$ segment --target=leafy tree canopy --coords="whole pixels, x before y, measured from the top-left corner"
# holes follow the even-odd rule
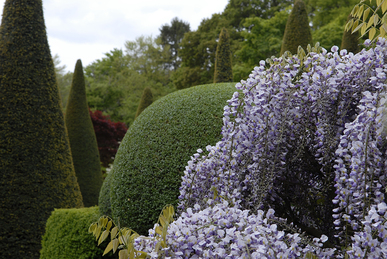
[[[165,24],[159,29],[160,31],[159,39],[160,39],[163,49],[169,48],[170,58],[169,65],[171,69],[175,70],[180,66],[181,61],[179,57],[178,52],[180,48],[180,44],[183,38],[185,33],[190,31],[190,27],[189,23],[182,21],[176,17],[171,20],[171,25]]]
[[[151,37],[146,37],[142,36],[133,41],[127,41],[125,45],[125,52],[119,49],[115,49],[105,54],[105,57],[94,62],[85,68],[85,75],[88,89],[87,94],[89,107],[93,110],[100,110],[109,115],[113,121],[121,121],[129,125],[133,122],[144,87],[150,87],[155,99],[165,95],[173,90],[169,78],[171,72],[165,62],[169,60],[169,53],[168,49],[162,49],[158,41]]]

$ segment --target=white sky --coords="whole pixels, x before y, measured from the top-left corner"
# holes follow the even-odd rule
[[[66,65],[66,70],[73,71],[77,59],[81,59],[84,67],[96,60],[103,58],[105,53],[115,48],[124,49],[124,41],[133,40],[142,35],[155,37],[159,35],[159,28],[164,24],[169,24],[174,17],[189,23],[191,30],[196,30],[203,18],[210,18],[213,13],[222,13],[229,0],[196,0],[192,1],[186,0],[43,0],[44,16],[47,29],[48,39],[52,55],[58,54],[62,65]],[[0,14],[2,15],[5,0],[0,0]]]

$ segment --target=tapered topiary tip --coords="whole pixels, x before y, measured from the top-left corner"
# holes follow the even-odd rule
[[[285,51],[289,51],[293,54],[296,54],[299,46],[306,49],[308,44],[312,44],[312,36],[311,31],[309,26],[309,22],[305,3],[301,0],[295,0],[293,8],[289,16],[286,26],[282,44],[281,49],[280,55],[284,54]]]

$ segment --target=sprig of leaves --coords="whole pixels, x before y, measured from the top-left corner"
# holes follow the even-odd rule
[[[135,249],[134,244],[136,238],[150,239],[149,237],[141,236],[136,232],[129,228],[120,228],[119,224],[117,224],[109,217],[105,216],[101,216],[97,222],[91,224],[88,231],[94,235],[98,241],[98,245],[99,245],[110,236],[111,240],[107,246],[103,254],[104,255],[113,250],[113,254],[119,249],[119,259],[147,258],[149,253]],[[166,237],[169,224],[173,222],[173,218],[175,214],[173,205],[166,205],[163,209],[158,220],[158,225],[155,230],[156,234],[159,234],[154,239],[158,241],[155,246],[155,252],[160,253],[161,252],[160,248],[167,248]]]
[[[361,37],[365,36],[368,33],[369,40],[373,41],[379,37],[386,37],[387,31],[387,0],[376,0],[377,7],[374,9],[369,5],[363,2],[367,0],[361,0],[359,4],[355,5],[351,13],[352,18],[347,23],[345,27],[345,31],[350,31],[353,33],[360,30]],[[377,13],[380,9],[382,13],[382,17]],[[370,4],[371,4],[372,0],[369,0]]]

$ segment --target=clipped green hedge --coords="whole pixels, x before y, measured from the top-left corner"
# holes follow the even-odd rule
[[[110,195],[111,181],[113,173],[113,168],[107,175],[103,183],[100,191],[98,205],[100,213],[100,215],[112,216],[111,210]]]
[[[91,224],[99,219],[99,210],[97,206],[93,207],[76,209],[55,209],[47,221],[46,226],[46,231],[43,237],[42,244],[42,249],[40,252],[40,259],[95,259],[99,258],[104,259],[116,259],[118,255],[113,255],[111,251],[106,255],[102,257],[103,252],[108,242],[107,240],[99,246],[97,246],[97,242],[92,234],[88,233],[88,229]]]
[[[148,229],[156,222],[160,212],[166,204],[177,205],[182,176],[186,165],[190,158],[199,148],[204,149],[208,145],[213,145],[221,139],[221,135],[223,108],[236,90],[235,83],[223,83],[197,86],[174,92],[158,100],[144,110],[127,131],[115,158],[110,193],[111,209],[113,218],[119,218],[122,226],[130,227],[141,234],[147,234]]]

